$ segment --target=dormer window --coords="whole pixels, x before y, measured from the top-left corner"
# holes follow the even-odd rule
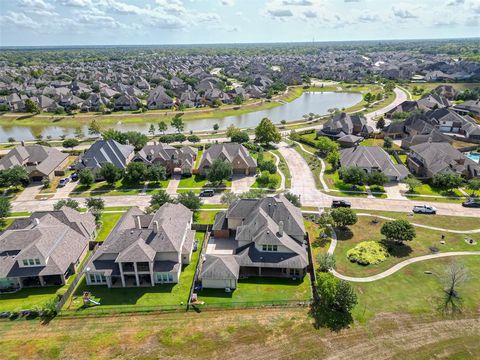
[[[36,258],[34,259],[24,259],[22,262],[24,267],[25,266],[36,266],[40,265],[40,259]]]
[[[262,247],[262,251],[267,252],[277,252],[278,250],[278,246],[276,245],[263,245]]]

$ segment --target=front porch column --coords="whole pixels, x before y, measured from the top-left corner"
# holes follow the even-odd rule
[[[259,274],[257,275],[261,276],[261,267],[259,267]]]
[[[120,272],[121,277],[122,287],[126,287],[125,278],[124,279],[123,268],[123,263],[120,262],[119,264]]]
[[[136,282],[136,286],[139,287],[140,285],[138,272],[137,268],[137,264],[136,262],[132,263],[134,264],[134,269]]]
[[[107,283],[107,287],[110,288],[112,287],[112,283],[111,276],[107,276],[109,277],[106,277]]]
[[[150,274],[151,278],[151,285],[154,286],[155,286],[155,282],[153,268],[153,262],[150,262],[149,265]]]
[[[45,286],[45,282],[43,278],[43,276],[39,276],[40,284],[42,287]]]

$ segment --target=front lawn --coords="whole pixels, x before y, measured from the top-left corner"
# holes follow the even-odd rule
[[[310,282],[309,276],[307,274],[303,279],[295,280],[283,278],[253,277],[245,279],[240,279],[237,284],[237,288],[230,293],[226,293],[223,289],[203,289],[198,295],[198,299],[205,302],[205,306],[234,307],[238,306],[240,307],[257,306],[262,303],[267,304],[272,303],[272,304],[291,301],[307,301],[311,299]]]
[[[96,182],[90,186],[86,186],[81,184],[77,185],[70,195],[74,197],[78,196],[85,197],[97,195],[110,196],[135,195],[141,193],[144,186],[144,183],[129,183],[122,179],[111,185],[104,181]],[[149,194],[157,193],[159,189],[164,189],[167,187],[170,180],[169,179],[159,182],[152,182],[148,184],[146,192]]]
[[[372,147],[370,146],[375,146],[383,148],[384,142],[384,140],[382,139],[369,138],[364,140],[360,143],[360,146],[367,146]],[[400,147],[394,143],[392,146],[392,149],[395,150],[400,150]]]
[[[396,264],[407,259],[424,255],[431,254],[431,247],[437,248],[440,252],[463,251],[476,251],[480,250],[480,244],[474,245],[467,244],[464,240],[465,236],[470,237],[480,243],[480,234],[470,234],[466,235],[449,233],[417,227],[415,228],[417,236],[414,240],[405,242],[404,245],[387,244],[391,246],[390,255],[384,262],[374,265],[369,265],[365,266],[350,262],[347,258],[347,252],[361,242],[366,241],[380,241],[385,238],[379,233],[382,226],[387,220],[377,219],[379,223],[372,223],[373,217],[369,217],[359,216],[358,223],[352,226],[346,231],[337,231],[338,242],[335,250],[336,264],[336,270],[343,275],[359,277],[363,277],[381,273]],[[455,222],[456,217],[451,217],[450,221],[443,226]],[[440,244],[441,239],[444,234],[445,245]]]
[[[186,307],[199,257],[204,235],[204,232],[197,232],[196,237],[199,241],[198,250],[192,254],[192,258],[190,264],[184,267],[180,276],[180,280],[178,284],[161,284],[153,287],[113,288],[109,288],[106,286],[87,286],[84,277],[71,299],[68,300],[65,306],[65,310],[73,310],[77,313],[113,312],[132,311],[146,311],[165,308],[181,308]],[[85,307],[83,306],[82,295],[84,291],[88,291],[92,293],[92,298],[102,305]]]
[[[347,184],[342,180],[340,179],[338,171],[333,170],[332,165],[326,162],[325,161],[326,167],[324,174],[324,179],[328,187],[332,190],[339,190],[332,192],[332,196],[344,196],[367,197],[366,188],[363,186],[358,185],[353,188],[351,184]]]
[[[36,306],[41,307],[46,303],[52,299],[56,298],[56,291],[62,287],[56,286],[51,286],[53,287],[25,288],[15,293],[11,294],[0,294],[0,312],[5,311],[12,311],[29,310]]]
[[[186,177],[182,177],[179,183],[178,189],[194,188],[211,188],[216,187],[211,184],[211,182],[210,184],[206,178],[200,175],[191,175],[193,176]],[[228,180],[223,182],[221,187],[231,187],[231,179]]]

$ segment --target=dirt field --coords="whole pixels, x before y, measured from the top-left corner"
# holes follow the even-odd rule
[[[46,325],[41,325],[36,321],[1,321],[0,326],[0,359],[155,359],[159,358],[182,359],[223,359],[227,356],[234,359],[430,359],[476,359],[480,353],[480,322],[478,316],[465,316],[459,319],[433,319],[391,314],[380,315],[365,325],[357,325],[337,333],[324,329],[317,330],[313,326],[306,309],[266,309],[254,310],[195,313],[157,314],[134,316],[91,318],[59,318]]]

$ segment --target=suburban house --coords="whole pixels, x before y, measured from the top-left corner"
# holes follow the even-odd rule
[[[77,165],[77,169],[80,170],[86,168],[91,170],[99,180],[100,176],[99,172],[103,164],[110,163],[121,169],[125,169],[128,164],[132,159],[134,155],[134,147],[130,145],[123,145],[114,140],[111,139],[107,140],[100,140],[96,142],[81,156]]]
[[[25,167],[32,182],[39,182],[46,178],[51,180],[56,175],[63,175],[63,169],[67,166],[68,160],[68,154],[63,153],[54,148],[35,144],[26,146],[21,145],[16,147],[10,151],[3,157],[0,160],[0,170],[5,170],[18,165]]]
[[[334,139],[339,139],[346,135],[360,135],[364,137],[367,137],[374,132],[373,128],[367,124],[366,118],[360,115],[351,115],[343,112],[334,116],[324,124],[323,128],[317,134],[317,136],[327,136]]]
[[[456,104],[452,109],[461,115],[471,115],[475,117],[476,119],[480,119],[480,100],[469,100],[460,104]]]
[[[226,143],[222,144],[215,144],[205,150],[199,164],[198,170],[201,175],[205,175],[215,160],[219,159],[229,163],[232,165],[233,174],[237,174],[254,175],[256,172],[256,160],[251,157],[247,150],[243,145],[234,143]]]
[[[124,214],[108,237],[89,261],[85,269],[87,285],[106,285],[110,287],[131,287],[152,286],[165,283],[179,283],[182,266],[190,263],[194,242],[195,231],[191,229],[193,212],[181,204],[165,203],[155,214],[147,214],[135,206]]]
[[[358,146],[353,148],[343,149],[340,152],[340,165],[343,167],[358,167],[364,170],[368,173],[377,172],[381,172],[387,176],[390,181],[399,181],[409,176],[409,170],[402,164],[395,164],[390,157],[388,153],[378,146]]]
[[[254,276],[302,278],[305,274],[308,262],[305,240],[306,233],[301,211],[288,201],[282,194],[271,197],[260,199],[241,199],[236,201],[225,211],[217,213],[212,230],[212,235],[207,246],[205,260],[200,266],[199,278],[204,288],[236,288],[238,279]]]
[[[406,100],[385,113],[384,117],[388,119],[390,119],[394,118],[394,114],[397,113],[401,113],[412,112],[417,110],[420,109],[418,104],[417,101],[414,101]]]
[[[480,165],[467,157],[448,143],[435,143],[428,142],[416,145],[410,147],[410,152],[408,156],[408,166],[411,172],[417,176],[423,178],[433,178],[436,174],[449,171],[460,175],[468,179],[474,177],[480,177]]]
[[[7,289],[17,289],[25,287],[52,286],[59,286],[65,284],[66,279],[77,271],[80,264],[88,252],[89,241],[94,239],[96,234],[96,225],[94,216],[89,213],[81,213],[68,207],[64,207],[57,211],[35,212],[28,218],[16,219],[0,236],[0,288]]]
[[[181,148],[177,148],[163,143],[156,144],[151,145],[147,145],[133,157],[132,161],[137,162],[143,162],[146,164],[160,164],[164,166],[169,174],[178,173],[187,175],[191,175],[193,171],[196,159],[199,151],[195,148],[187,146]]]

